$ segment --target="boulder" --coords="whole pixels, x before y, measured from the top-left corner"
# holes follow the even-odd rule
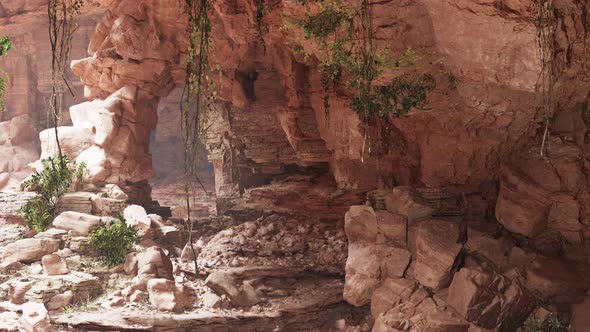
[[[48,310],[58,310],[63,308],[71,304],[74,295],[72,291],[68,290],[61,294],[56,294],[58,295],[53,296],[47,305]]]
[[[234,306],[253,306],[261,301],[251,284],[243,281],[231,274],[223,271],[215,271],[208,276],[205,283],[213,291],[220,296],[225,295]]]
[[[495,273],[478,267],[469,268],[465,267],[456,273],[450,286],[446,302],[468,321],[487,329],[514,330],[520,327],[535,307],[535,299],[528,291],[517,282]]]
[[[171,261],[162,249],[156,246],[153,246],[138,254],[137,256],[138,278],[141,283],[146,283],[149,279],[158,278],[162,278],[170,280],[173,280],[173,266]]]
[[[124,265],[124,272],[129,275],[137,275],[138,271],[138,253],[134,252],[128,254],[125,260]]]
[[[114,184],[109,184],[105,185],[106,194],[108,198],[120,200],[127,201],[129,197],[128,196],[118,185]]]
[[[48,332],[52,330],[47,310],[42,303],[32,302],[28,302],[22,305],[22,315],[20,319],[21,325],[25,332]]]
[[[206,308],[220,308],[223,304],[222,298],[216,294],[214,293],[208,292],[201,296],[201,298],[203,303],[203,307]]]
[[[85,128],[68,126],[66,127],[58,127],[58,135],[61,149],[63,154],[72,160],[76,158],[80,153],[92,146],[94,133],[92,127],[83,127]],[[42,153],[40,158],[43,159],[56,156],[58,152],[55,136],[55,131],[53,127],[42,131],[39,133],[39,137],[41,144],[41,149]]]
[[[190,304],[188,296],[178,289],[173,281],[165,279],[158,278],[149,280],[147,284],[147,289],[151,305],[155,308],[161,311],[180,312]]]
[[[526,287],[536,295],[546,300],[561,304],[566,304],[581,303],[585,298],[590,285],[575,271],[568,267],[567,263],[555,258],[537,258],[533,263],[526,271]]]
[[[376,319],[372,331],[377,332],[421,331],[452,332],[468,332],[470,324],[455,313],[443,307],[439,306],[430,298],[420,296],[421,300],[401,304],[385,313],[381,313]]]
[[[345,215],[345,232],[350,242],[363,241],[371,243],[376,241],[378,231],[376,214],[371,206],[361,205],[351,206]]]
[[[151,226],[151,220],[148,216],[146,210],[142,207],[138,205],[128,205],[123,212],[123,216],[125,219],[127,224],[135,227],[142,236],[145,235]]]
[[[465,245],[465,248],[468,253],[484,260],[492,264],[498,269],[503,271],[509,268],[509,257],[512,245],[511,241],[504,237],[496,238],[495,236],[496,225],[490,224],[482,224],[475,227],[470,226],[468,229],[468,239]]]
[[[0,258],[3,262],[8,261],[15,262],[30,263],[41,260],[43,256],[56,252],[59,249],[60,241],[56,239],[36,238],[30,238],[26,239],[22,239],[5,246],[0,255]]]
[[[376,278],[371,278],[365,275],[361,274],[346,274],[345,279],[345,284],[343,294],[344,299],[349,303],[353,305],[358,307],[366,305],[370,303],[372,295],[375,290],[379,285],[380,281]]]
[[[386,208],[389,212],[406,216],[410,223],[431,218],[434,211],[428,204],[412,187],[400,186],[393,189],[391,193],[387,194],[384,199]]]
[[[34,121],[30,114],[24,114],[22,115],[16,116],[11,119],[10,122],[9,134],[12,145],[17,145],[25,142],[32,139],[35,135],[36,131],[34,127]]]
[[[548,217],[548,228],[556,230],[569,242],[573,244],[579,245],[582,241],[581,235],[582,225],[580,222],[580,207],[577,201],[572,197],[568,195],[555,195],[553,198],[554,201],[550,209]]]
[[[61,275],[69,273],[70,271],[64,258],[56,254],[50,254],[42,257],[42,263],[45,274],[50,275]]]
[[[19,316],[16,312],[10,311],[6,311],[8,312],[4,312],[0,313],[0,330],[3,331],[19,331],[20,327],[21,327],[19,321]]]
[[[101,217],[95,216],[88,214],[77,212],[71,211],[67,211],[62,213],[55,218],[53,222],[53,226],[57,228],[70,231],[76,235],[83,236],[87,236],[92,230],[94,228],[101,224]]]
[[[402,215],[381,210],[377,210],[376,215],[378,232],[377,239],[377,243],[381,244],[386,243],[401,247],[406,247],[407,243],[407,232],[408,218]]]
[[[506,169],[502,173],[500,180],[500,189],[496,206],[496,219],[508,230],[531,238],[541,233],[546,227],[550,204],[545,191],[537,186],[518,175],[514,171]]]
[[[9,284],[8,295],[10,302],[16,304],[22,304],[26,302],[25,297],[26,293],[32,288],[33,284],[32,282],[20,282],[16,281],[18,282],[13,282]]]
[[[196,256],[197,258],[200,253],[201,251],[201,246],[200,246],[196,243],[193,244],[192,249],[190,244],[188,242],[184,247],[181,253],[181,260],[187,262],[193,262]]]
[[[415,263],[413,264],[414,274],[418,282],[427,287],[437,290],[448,286],[452,278],[454,270],[456,258],[462,249],[462,245],[457,242],[459,231],[459,224],[440,220],[428,220],[421,223],[414,228],[412,234],[412,242],[415,247]]]
[[[383,283],[383,284],[374,291],[371,298],[371,314],[375,320],[381,313],[384,313],[395,307],[399,304],[408,300],[416,288],[416,283],[410,280],[401,278],[388,278]]]
[[[403,276],[410,262],[411,256],[410,252],[406,249],[380,245],[366,244],[361,242],[349,244],[349,255],[346,264],[346,273],[344,293],[344,297],[346,301],[356,306],[360,306],[368,304],[373,290],[380,284],[383,279]]]
[[[385,278],[396,278],[403,277],[410,262],[411,256],[410,252],[400,245],[406,246],[406,218],[386,211],[375,212],[372,207],[363,205],[361,206],[351,206],[345,217],[345,230],[349,240],[348,253],[345,270],[346,273],[344,295],[346,301],[356,306],[363,306],[370,302],[372,293],[381,283]]]

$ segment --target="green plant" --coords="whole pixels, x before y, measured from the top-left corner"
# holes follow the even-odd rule
[[[109,225],[101,225],[94,230],[89,237],[89,243],[107,263],[108,265],[113,266],[121,264],[125,261],[126,257],[131,251],[133,245],[138,243],[141,239],[135,227],[128,225],[125,220],[121,215],[118,215],[116,219],[110,221]]]
[[[3,112],[5,108],[5,104],[4,102],[6,83],[10,80],[9,76],[5,70],[0,66],[0,112]],[[0,38],[0,57],[5,56],[12,47],[11,41],[9,37],[3,36],[5,37]]]
[[[324,95],[324,107],[326,115],[326,124],[328,124],[330,101],[329,103],[330,90],[340,86],[343,79],[347,82],[342,85],[355,93],[349,106],[364,120],[366,128],[370,119],[406,115],[412,108],[423,109],[428,102],[427,93],[435,88],[435,81],[432,75],[414,73],[413,77],[407,71],[387,84],[375,83],[386,69],[405,70],[412,69],[433,63],[431,54],[422,49],[407,49],[394,60],[387,49],[379,48],[374,44],[371,7],[367,0],[359,0],[359,6],[351,6],[340,0],[314,1],[319,4],[320,11],[313,15],[307,14],[302,21],[286,17],[285,28],[302,28],[305,39],[314,41],[323,52],[319,60],[319,69]],[[304,6],[311,1],[294,1]],[[299,52],[301,48],[293,48]]]
[[[41,161],[42,167],[41,171],[32,175],[29,179],[24,182],[24,186],[28,190],[36,192],[38,196],[26,203],[24,207],[19,210],[19,214],[23,216],[28,226],[32,229],[38,232],[44,231],[49,227],[51,220],[55,215],[58,203],[61,197],[71,189],[72,184],[81,182],[86,170],[86,164],[76,165],[65,157],[58,157],[48,158]]]
[[[557,318],[555,314],[552,313],[543,319],[537,317],[533,315],[527,319],[525,323],[523,332],[567,332],[568,328]]]

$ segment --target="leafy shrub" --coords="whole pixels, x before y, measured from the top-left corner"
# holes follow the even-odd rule
[[[4,111],[4,97],[6,84],[9,80],[9,77],[5,70],[0,66],[0,112]],[[5,56],[12,47],[11,41],[9,37],[2,37],[0,40],[0,57]]]
[[[101,225],[92,232],[89,238],[89,243],[110,266],[121,264],[125,261],[126,257],[131,251],[133,245],[139,243],[141,238],[136,230],[133,226],[127,225],[125,219],[119,214],[116,219],[112,220],[108,225]]]
[[[73,183],[81,184],[83,177],[86,172],[86,167],[83,163],[77,166],[65,157],[59,157],[45,159],[41,161],[42,165],[42,170],[32,175],[24,184],[26,189],[36,192],[39,195],[34,199],[28,202],[24,207],[19,210],[19,214],[24,217],[26,222],[31,229],[38,232],[44,231],[49,227],[50,223],[56,212],[58,202],[63,195],[68,192]]]
[[[403,116],[413,109],[424,110],[428,103],[427,94],[435,88],[436,83],[432,75],[419,73],[417,69],[435,64],[434,55],[423,49],[408,49],[400,54],[395,60],[388,48],[379,47],[374,42],[371,11],[369,1],[360,1],[360,7],[356,8],[340,0],[320,0],[316,1],[296,0],[298,4],[305,5],[311,2],[319,3],[320,12],[308,14],[302,19],[286,17],[285,28],[302,28],[305,39],[314,41],[324,52],[319,57],[319,68],[324,96],[324,107],[326,114],[326,124],[328,124],[330,103],[330,90],[339,87],[342,80],[346,81],[344,87],[355,93],[349,106],[367,125],[370,119],[386,118],[390,116]],[[400,75],[387,85],[376,81],[386,70],[403,70],[404,74]],[[413,71],[411,76],[409,70]]]
[[[524,327],[525,328],[520,331],[525,332],[567,332],[568,328],[553,314],[549,314],[545,319],[541,319],[533,316],[531,317],[525,322]]]
[[[52,215],[49,211],[47,204],[45,204],[41,197],[36,197],[31,200],[23,207],[17,212],[24,217],[27,224],[31,229],[37,232],[41,232],[47,229],[49,225]]]

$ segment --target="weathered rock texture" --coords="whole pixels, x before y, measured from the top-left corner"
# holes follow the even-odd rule
[[[4,1],[0,6],[0,36],[10,36],[13,47],[8,54],[0,60],[0,66],[5,69],[10,78],[6,86],[5,97],[6,111],[0,114],[0,153],[3,157],[0,163],[0,190],[10,188],[26,177],[32,170],[26,165],[38,159],[40,147],[37,133],[46,126],[47,117],[46,113],[50,92],[51,50],[48,35],[47,1],[33,0],[31,1]],[[81,57],[85,52],[89,38],[102,12],[100,8],[86,11],[79,21],[79,27],[72,42],[72,57]],[[74,98],[68,93],[64,94],[64,105],[68,106],[83,101],[82,85],[74,81],[70,84],[75,94]],[[64,114],[61,122],[68,123],[68,117]]]
[[[311,55],[312,61],[307,64],[283,46],[300,38],[295,30],[280,29],[283,14],[302,17],[302,6],[284,1],[264,16],[263,25],[264,49],[256,31],[254,4],[245,3],[234,6],[216,4],[213,30],[215,53],[227,79],[221,96],[233,105],[224,109],[217,134],[228,138],[215,146],[211,158],[216,166],[219,189],[230,188],[238,176],[225,171],[221,164],[230,162],[239,168],[242,185],[249,186],[248,179],[285,171],[280,165],[292,164],[307,165],[328,161],[340,187],[363,188],[401,184],[421,184],[434,187],[447,186],[465,186],[477,191],[479,184],[494,178],[497,166],[518,144],[534,134],[536,110],[533,106],[536,79],[540,69],[540,62],[536,53],[536,33],[529,9],[504,6],[453,0],[449,1],[383,1],[373,5],[377,41],[390,48],[394,56],[409,47],[421,47],[444,56],[446,60],[434,71],[441,93],[431,95],[431,111],[411,113],[408,117],[388,120],[386,134],[373,129],[371,154],[362,146],[367,144],[360,120],[349,108],[346,92],[342,90],[331,96],[332,112],[326,125],[320,78],[312,58],[321,52],[312,43],[303,42],[304,50]],[[444,73],[453,74],[459,83],[456,89],[449,88]],[[262,133],[259,128],[268,128]]]
[[[175,20],[181,14],[178,5],[154,6],[150,1],[111,1],[90,40],[88,51],[89,57],[72,62],[72,71],[79,76],[84,84],[84,96],[93,100],[69,108],[73,126],[59,128],[64,152],[79,163],[85,163],[89,168],[88,181],[99,186],[107,183],[116,184],[133,192],[131,200],[149,200],[149,190],[147,180],[154,176],[149,146],[151,132],[156,128],[158,103],[160,98],[168,95],[174,86],[174,70],[178,70],[180,59],[178,32],[183,30],[182,21]],[[53,154],[52,143],[55,139],[51,131],[41,132],[42,148],[42,157]],[[125,188],[129,186],[139,188],[140,192]]]

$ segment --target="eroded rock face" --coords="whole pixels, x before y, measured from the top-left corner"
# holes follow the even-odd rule
[[[89,171],[87,182],[93,184],[120,184],[123,189],[130,186],[145,189],[147,185],[146,181],[154,176],[154,172],[149,148],[150,134],[156,128],[158,100],[168,95],[174,86],[173,71],[179,70],[181,56],[179,44],[182,38],[186,23],[175,21],[181,14],[180,6],[172,1],[156,6],[149,1],[118,0],[104,5],[106,11],[90,41],[89,57],[71,62],[72,71],[79,76],[84,84],[84,96],[92,100],[70,107],[71,127],[59,127],[59,134],[64,153],[79,164],[85,163]],[[50,129],[41,133],[42,158],[55,153],[54,134]],[[138,202],[149,201],[149,190],[145,195],[137,197],[136,191],[127,189],[130,199]]]
[[[47,27],[47,3],[40,1],[21,1],[3,4],[0,15],[4,20],[0,27],[0,36],[10,36],[13,47],[9,53],[0,60],[0,66],[5,69],[9,79],[6,83],[5,102],[5,111],[0,114],[0,154],[4,157],[0,163],[0,190],[12,189],[30,174],[31,168],[27,165],[39,158],[40,146],[37,133],[46,127],[45,112],[50,94],[51,50]],[[71,55],[75,58],[86,55],[87,43],[103,10],[90,6],[78,17],[78,28],[73,38]],[[71,79],[69,84],[75,96],[65,93],[63,98],[64,108],[83,101],[83,86]],[[65,124],[68,118],[64,113],[61,119]]]

